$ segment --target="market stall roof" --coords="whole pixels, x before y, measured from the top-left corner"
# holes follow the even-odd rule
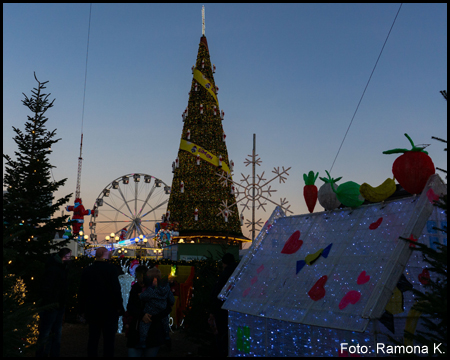
[[[226,300],[222,308],[232,311],[291,322],[354,331],[364,332],[370,320],[381,316],[412,252],[408,243],[398,237],[418,239],[433,209],[433,200],[447,192],[446,187],[438,175],[432,175],[420,196],[412,196],[392,201],[361,206],[355,209],[350,208],[288,217],[277,207],[218,297]]]

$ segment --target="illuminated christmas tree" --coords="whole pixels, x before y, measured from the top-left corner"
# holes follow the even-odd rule
[[[224,114],[220,109],[217,95],[218,89],[215,84],[213,75],[215,68],[211,63],[206,36],[202,35],[200,41],[196,64],[192,69],[193,77],[187,108],[182,115],[184,123],[178,155],[173,165],[174,174],[168,207],[169,223],[179,222],[180,237],[192,236],[197,238],[200,243],[208,238],[207,243],[216,238],[218,241],[231,240],[235,238],[247,239],[242,235],[240,220],[233,187],[230,181],[227,186],[222,186],[223,180],[216,174],[224,171],[231,180],[231,171],[222,123]]]

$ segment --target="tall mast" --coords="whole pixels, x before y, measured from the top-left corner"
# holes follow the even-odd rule
[[[78,165],[77,182],[75,196],[75,198],[80,198],[80,194],[81,178],[82,160],[82,150],[83,132],[81,135],[80,151],[80,155],[78,159]]]
[[[205,36],[205,8],[203,4],[202,9],[202,36]]]
[[[78,160],[77,183],[76,187],[75,198],[81,198],[80,195],[81,178],[82,160],[82,153],[83,131],[84,116],[85,102],[86,87],[87,77],[88,54],[89,47],[90,29],[91,18],[92,2],[90,5],[89,22],[88,31],[87,48],[86,55],[85,78],[83,98],[82,118],[81,131],[80,154]]]

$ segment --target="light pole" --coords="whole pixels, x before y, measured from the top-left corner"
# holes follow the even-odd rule
[[[147,255],[147,248],[146,250],[147,245],[147,241],[148,241],[146,237],[144,237],[143,240],[145,251],[145,259]]]

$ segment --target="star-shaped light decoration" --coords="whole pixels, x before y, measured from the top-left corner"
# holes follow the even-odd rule
[[[219,181],[222,180],[222,185],[224,186],[228,186],[228,183],[232,184],[230,183],[234,182],[232,181],[232,177],[231,173],[224,172],[221,174],[218,173],[218,174],[220,178]]]
[[[232,175],[225,172],[216,173],[222,181],[222,186],[228,186],[235,185],[235,195],[236,201],[228,206],[227,201],[222,201],[222,208],[217,216],[221,214],[225,217],[224,211],[227,210],[231,213],[230,208],[236,204],[243,202],[239,205],[243,206],[243,210],[247,209],[250,210],[249,202],[253,207],[262,208],[265,212],[266,210],[264,206],[267,206],[269,202],[277,206],[280,206],[283,211],[293,213],[289,210],[290,205],[286,206],[288,202],[285,197],[284,199],[280,198],[280,205],[270,199],[272,193],[278,191],[273,189],[267,185],[278,178],[280,183],[284,183],[287,178],[290,167],[286,169],[283,166],[281,172],[279,167],[275,167],[272,172],[276,175],[272,179],[268,180],[264,177],[265,171],[260,175],[256,175],[257,179],[250,180],[250,175],[245,176],[245,175],[241,173],[242,177],[241,183],[238,183],[232,180]],[[251,164],[260,166],[262,162],[256,153],[252,155],[248,155],[251,159],[246,159],[243,163],[247,166]],[[247,227],[253,226],[253,231],[255,230],[255,226],[262,227],[263,225],[261,219],[258,220],[252,219],[252,221],[247,220]]]
[[[231,205],[230,205],[227,204],[228,200],[223,201],[222,199],[222,203],[219,206],[223,208],[219,209],[220,211],[216,216],[222,215],[224,218],[225,219],[233,213],[232,209],[231,211],[231,206],[233,206],[235,203]]]
[[[256,226],[261,227],[263,226],[262,220],[260,219],[254,223]],[[247,228],[253,225],[253,222],[247,219],[246,222],[247,220],[246,226],[247,224]]]

